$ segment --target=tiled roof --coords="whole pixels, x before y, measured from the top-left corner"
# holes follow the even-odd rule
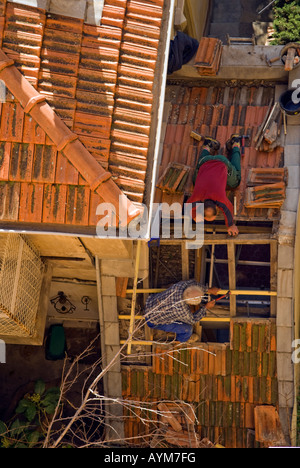
[[[247,448],[247,432],[254,429],[254,407],[262,404],[278,406],[278,396],[276,366],[276,325],[273,319],[245,320],[236,318],[231,321],[230,343],[202,343],[198,346],[182,346],[181,350],[175,352],[175,348],[156,345],[153,350],[152,368],[122,367],[123,389],[123,399],[134,400],[134,414],[130,410],[130,405],[126,404],[125,419],[125,436],[129,438],[129,442],[138,444],[150,434],[152,439],[160,419],[154,411],[148,413],[146,422],[140,420],[141,411],[145,417],[146,411],[138,408],[138,400],[141,408],[156,410],[158,403],[165,400],[190,403],[193,407],[196,415],[195,428],[201,439],[206,437],[214,443],[219,443],[228,448]],[[134,442],[131,437],[137,437]]]
[[[190,133],[194,131],[205,136],[209,135],[218,139],[223,147],[225,143],[232,133],[236,133],[249,135],[250,139],[245,141],[245,154],[242,159],[242,180],[239,188],[234,192],[237,202],[237,218],[247,220],[251,218],[270,219],[277,217],[279,210],[255,209],[247,209],[244,205],[244,201],[248,172],[252,168],[275,168],[281,166],[283,149],[279,146],[268,152],[254,149],[256,145],[254,138],[269,109],[269,105],[273,102],[275,93],[275,86],[271,84],[267,85],[241,85],[226,83],[209,83],[205,85],[188,84],[178,85],[170,83],[167,88],[166,101],[170,103],[170,107],[163,146],[161,161],[158,178],[162,175],[170,162],[181,163],[194,168],[198,153],[203,143],[191,138]],[[156,202],[165,201],[175,201],[175,197],[156,189]],[[192,186],[191,177],[186,192],[191,194]],[[176,200],[182,201],[184,197],[179,195]]]
[[[50,14],[40,9],[1,0],[0,6],[0,41],[2,49],[26,78],[40,94],[44,95],[52,108],[101,166],[112,174],[112,179],[132,202],[142,202],[144,194],[153,98],[153,84],[162,16],[163,1],[105,0],[101,22],[101,26],[87,25],[83,20]],[[78,171],[31,116],[25,113],[21,105],[12,94],[8,93],[6,102],[1,104],[0,141],[1,146],[0,165],[0,220],[58,223],[92,226],[96,224],[96,207],[102,198],[92,190]]]

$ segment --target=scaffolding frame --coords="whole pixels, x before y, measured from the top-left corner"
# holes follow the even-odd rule
[[[256,234],[241,234],[236,237],[229,237],[225,234],[220,234],[216,235],[214,232],[205,236],[204,245],[227,245],[229,285],[230,293],[230,315],[227,317],[203,317],[200,322],[224,322],[230,323],[231,319],[236,316],[236,298],[239,295],[256,296],[266,296],[270,297],[270,316],[274,317],[276,315],[277,279],[277,240],[270,234],[260,233],[258,238]],[[236,245],[257,245],[260,244],[270,244],[270,290],[236,290]],[[123,314],[118,315],[120,320],[129,320],[129,337],[127,349],[127,355],[131,354],[133,345],[139,345],[152,346],[154,342],[150,340],[133,340],[134,326],[136,320],[145,320],[144,316],[135,314],[136,301],[138,294],[152,294],[159,293],[166,290],[166,288],[138,288],[138,279],[141,248],[141,240],[137,240],[137,245],[133,288],[126,290],[126,294],[132,294],[131,311],[129,315]],[[186,247],[187,240],[183,239],[161,239],[160,243],[164,245],[181,245],[182,278],[187,280],[189,260],[189,251]],[[199,250],[202,255],[202,248],[197,249],[197,258],[199,263],[202,259]],[[212,258],[210,264],[210,277],[212,280],[212,271],[214,264],[214,259]],[[220,289],[219,294],[226,294],[227,290]],[[121,340],[119,344],[124,344],[127,340]],[[195,270],[200,267],[195,264]]]

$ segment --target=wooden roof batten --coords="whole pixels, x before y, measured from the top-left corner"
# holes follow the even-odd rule
[[[71,131],[63,121],[53,110],[46,101],[45,96],[41,95],[36,90],[14,65],[14,60],[9,58],[0,48],[0,78],[8,89],[14,95],[21,105],[26,113],[28,113],[44,131],[57,147],[58,151],[62,151],[69,161],[79,172],[89,185],[91,190],[96,192],[105,202],[110,203],[115,207],[117,217],[120,221],[122,225],[126,225],[135,218],[141,214],[141,208],[133,204],[119,188],[111,178],[111,173],[105,170],[96,160],[79,140],[77,135]]]

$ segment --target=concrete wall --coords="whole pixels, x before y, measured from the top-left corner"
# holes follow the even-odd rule
[[[44,9],[50,13],[57,14],[74,18],[82,19],[89,24],[100,25],[101,21],[104,0],[10,0],[11,2]]]

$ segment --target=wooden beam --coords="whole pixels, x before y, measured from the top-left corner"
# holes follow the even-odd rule
[[[268,244],[272,242],[276,242],[276,239],[270,234],[265,233],[247,234],[240,234],[236,237],[232,237],[222,233],[217,235],[209,234],[204,234],[204,245],[215,244],[215,245],[232,243],[235,244]],[[160,239],[160,243],[164,245],[178,245],[186,241],[186,239]]]
[[[258,296],[277,296],[277,291],[252,290],[231,290],[231,295],[239,295]],[[166,290],[166,288],[158,288],[156,289],[138,289],[137,288],[136,293],[150,293],[148,294],[158,293]],[[227,290],[219,290],[219,294],[221,295],[225,294],[229,291]],[[128,294],[132,294],[133,293],[133,289],[127,289],[126,293]]]
[[[236,288],[236,268],[235,249],[235,245],[232,243],[228,243],[227,245],[228,259],[228,269],[229,285],[229,289],[231,290],[235,290]],[[236,296],[232,294],[230,294],[230,313],[231,317],[236,315]]]
[[[181,245],[181,251],[182,269],[182,280],[188,280],[189,278],[189,249],[186,248],[186,244],[184,241]]]
[[[132,298],[131,305],[131,314],[129,328],[129,336],[130,338],[128,344],[127,350],[127,354],[130,354],[131,352],[132,336],[134,328],[135,318],[136,297],[137,293],[137,287],[139,268],[140,259],[141,247],[141,242],[139,239],[137,242],[135,268]]]
[[[277,262],[278,250],[278,246],[277,242],[275,243],[271,243],[270,246],[270,290],[272,291],[276,291],[277,287]],[[270,304],[270,315],[273,317],[277,316],[276,315],[277,305],[277,301],[276,297],[271,297]]]

